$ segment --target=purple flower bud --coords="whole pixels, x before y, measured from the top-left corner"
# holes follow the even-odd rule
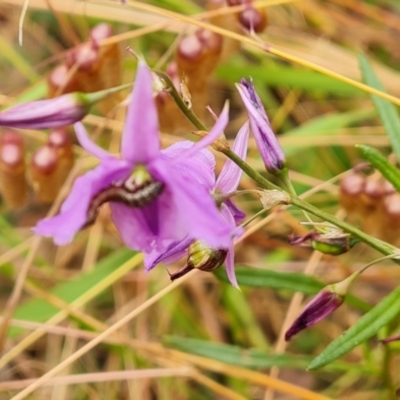
[[[27,129],[40,129],[57,128],[72,124],[83,119],[88,113],[93,104],[103,99],[108,95],[124,87],[109,89],[91,93],[76,92],[63,95],[55,98],[40,100],[19,104],[1,112],[0,113],[0,126]]]
[[[285,334],[285,340],[288,341],[297,333],[309,327],[314,325],[335,311],[344,301],[346,295],[351,285],[361,272],[357,271],[345,279],[338,283],[327,286],[318,293],[304,309]]]
[[[251,79],[249,83],[244,79],[242,79],[240,84],[236,84],[237,88],[246,108],[248,113],[252,131],[254,135],[258,149],[264,162],[266,169],[273,174],[279,174],[286,168],[286,162],[284,153],[274,133],[262,103],[254,88],[252,81]]]

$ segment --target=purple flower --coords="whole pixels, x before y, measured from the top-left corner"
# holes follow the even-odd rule
[[[188,142],[180,142],[160,152],[157,116],[152,89],[152,75],[145,62],[140,62],[131,101],[127,113],[121,146],[121,158],[117,158],[90,141],[81,122],[75,125],[78,140],[85,149],[100,160],[100,165],[93,170],[76,179],[70,194],[63,204],[57,216],[40,221],[35,228],[35,234],[53,237],[55,243],[61,245],[70,242],[78,231],[95,219],[99,206],[106,202],[110,202],[113,220],[123,240],[128,247],[148,253],[155,251],[163,253],[173,244],[189,233],[213,246],[225,248],[230,245],[233,228],[224,220],[210,195],[208,188],[214,180],[214,159],[211,153],[203,148],[214,140],[225,127],[228,121],[228,110],[226,106],[207,137],[196,143]]]
[[[25,129],[45,129],[62,127],[74,123],[83,119],[88,113],[93,104],[103,99],[108,95],[121,88],[115,88],[87,94],[80,92],[69,93],[55,98],[35,101],[19,104],[1,112],[0,113],[0,126]]]
[[[232,236],[228,246],[214,246],[209,242],[200,240],[190,232],[183,236],[179,241],[172,243],[168,250],[163,253],[155,250],[145,255],[145,267],[148,271],[155,267],[159,262],[169,264],[176,261],[185,256],[188,257],[187,265],[177,272],[171,275],[172,280],[182,276],[194,268],[209,271],[216,269],[225,261],[226,269],[228,277],[233,286],[238,287],[234,269],[234,257],[233,238],[242,235],[242,229],[236,227],[244,219],[245,215],[234,203],[229,197],[221,202],[220,207],[221,213],[229,225],[232,229]],[[215,197],[223,199],[230,195],[237,189],[241,177],[242,171],[235,163],[228,159],[225,163],[218,178],[214,184],[209,186],[209,190],[214,193]],[[249,132],[249,124],[247,121],[241,128],[233,145],[232,150],[244,160],[246,156]]]
[[[262,103],[254,88],[252,81],[251,79],[249,83],[244,79],[242,79],[240,84],[236,84],[240,95],[244,103],[248,113],[252,131],[254,135],[258,149],[260,153],[266,168],[271,174],[279,174],[286,168],[286,162],[284,153],[274,133]]]

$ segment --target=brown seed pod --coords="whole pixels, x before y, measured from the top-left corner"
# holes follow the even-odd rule
[[[257,9],[251,6],[240,12],[238,18],[240,23],[247,31],[259,33],[262,32],[266,28],[268,20],[267,19],[267,15],[265,11],[261,9]]]
[[[36,151],[33,155],[30,166],[30,172],[33,185],[38,201],[44,203],[52,203],[55,199],[62,185],[59,181],[57,173],[58,157],[56,149],[48,145],[44,145]]]
[[[48,97],[51,98],[64,94],[82,90],[80,85],[76,78],[76,75],[71,71],[68,68],[64,63],[54,69],[50,74],[47,79],[48,87]]]
[[[48,145],[56,150],[58,158],[57,169],[56,176],[57,174],[57,179],[62,186],[69,174],[73,166],[74,162],[74,156],[73,149],[71,141],[70,136],[67,130],[59,129],[51,132],[48,138]]]
[[[28,197],[28,187],[26,179],[25,149],[22,138],[16,133],[9,131],[4,133],[0,140],[0,185],[2,196],[8,207],[13,208],[21,207],[26,201]]]

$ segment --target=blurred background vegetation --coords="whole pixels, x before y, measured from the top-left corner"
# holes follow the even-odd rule
[[[34,155],[49,143],[49,132],[22,130],[24,163],[21,173],[2,164],[0,168],[11,180],[3,179],[0,209],[0,309],[4,318],[11,312],[0,362],[0,400],[9,399],[133,311],[128,322],[109,335],[26,397],[30,399],[264,399],[334,399],[373,400],[394,398],[398,385],[399,342],[385,347],[377,341],[400,328],[396,319],[371,338],[340,359],[317,371],[305,371],[309,362],[363,314],[395,288],[400,279],[400,271],[388,260],[367,271],[355,284],[352,297],[332,316],[286,343],[282,337],[307,300],[327,284],[341,280],[376,257],[378,253],[361,244],[340,257],[327,256],[307,248],[289,246],[288,235],[306,233],[303,214],[296,209],[279,207],[252,222],[236,247],[237,274],[241,292],[229,285],[222,267],[214,275],[197,271],[171,285],[164,265],[145,275],[141,256],[125,248],[110,221],[107,206],[102,209],[96,224],[80,233],[71,245],[57,248],[50,240],[32,237],[31,228],[39,218],[57,210],[73,179],[94,163],[75,143],[72,129],[67,139],[73,142],[56,151],[60,165],[50,173],[37,170]],[[28,0],[21,47],[19,27],[24,0],[3,0],[0,4],[0,107],[5,108],[18,102],[58,95],[68,90],[92,91],[133,81],[136,59],[124,49],[128,46],[145,57],[150,66],[164,70],[170,61],[179,58],[179,45],[186,36],[194,33],[196,21],[205,21],[274,48],[357,81],[363,80],[358,61],[362,53],[390,95],[400,96],[399,62],[400,6],[396,0],[344,0],[254,1],[253,6],[265,13],[268,23],[254,38],[239,24],[238,15],[220,1],[155,0],[146,2]],[[379,174],[364,165],[355,144],[366,144],[378,148],[391,159],[390,143],[370,96],[359,88],[295,62],[276,57],[248,43],[240,43],[223,35],[223,53],[198,64],[216,63],[211,71],[185,71],[194,107],[208,125],[213,120],[202,110],[209,103],[217,114],[227,98],[231,103],[231,122],[226,136],[232,140],[247,116],[234,85],[243,77],[252,77],[288,159],[293,185],[305,200],[397,246],[400,229],[400,198]],[[96,142],[118,152],[126,92],[93,109],[85,121]],[[163,142],[165,146],[183,138],[194,139],[191,125],[162,97],[158,101]],[[92,28],[106,21],[114,31],[100,40],[100,60],[80,69],[76,50],[88,40]],[[260,209],[259,199],[251,194],[238,197],[238,204],[250,216]],[[263,172],[263,163],[251,138],[248,163]],[[19,187],[22,205],[7,199],[7,192]],[[258,186],[244,175],[240,188],[253,190]],[[58,67],[64,83],[60,85],[54,72]],[[217,153],[217,171],[225,160]],[[154,5],[155,9],[140,8],[138,4]],[[180,17],[191,16],[192,24]],[[174,19],[166,10],[176,13]]]

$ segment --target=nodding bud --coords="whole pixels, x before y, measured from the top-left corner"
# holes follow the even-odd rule
[[[357,271],[341,282],[327,286],[318,293],[306,306],[290,327],[285,334],[285,340],[288,341],[299,332],[314,325],[331,314],[343,303],[346,296],[351,285],[361,272]]]
[[[242,79],[240,84],[236,84],[237,88],[248,113],[252,132],[255,138],[256,144],[266,168],[271,174],[280,175],[287,171],[285,155],[273,131],[269,120],[262,103],[261,100],[255,90],[252,80],[248,82],[244,79]]]
[[[26,179],[25,151],[24,144],[21,137],[17,133],[11,132],[5,132],[0,139],[0,183],[1,193],[4,200],[8,207],[13,208],[20,207],[26,203],[28,192],[28,187]]]
[[[57,175],[58,157],[56,149],[48,145],[44,145],[34,153],[31,161],[30,170],[33,185],[38,201],[44,203],[50,203],[54,201],[62,185],[59,181]]]
[[[257,9],[251,6],[250,6],[239,13],[239,16],[238,16],[240,24],[247,30],[251,32],[255,32],[258,33],[262,32],[266,28],[268,20],[267,21],[267,16],[265,10]]]
[[[217,249],[213,249],[209,247],[201,241],[197,240],[191,243],[188,250],[189,255],[188,257],[187,264],[177,272],[169,275],[172,281],[178,278],[183,276],[189,272],[194,269],[198,269],[204,271],[210,272],[216,269],[221,266],[224,262],[227,254],[227,250]]]
[[[299,245],[304,246],[306,242],[310,242],[312,248],[321,252],[325,254],[334,255],[339,255],[347,252],[359,242],[359,240],[351,237],[351,235],[341,232],[337,230],[332,230],[332,231],[325,233],[315,231],[311,231],[303,236],[291,236],[289,239],[289,243],[292,245]]]

